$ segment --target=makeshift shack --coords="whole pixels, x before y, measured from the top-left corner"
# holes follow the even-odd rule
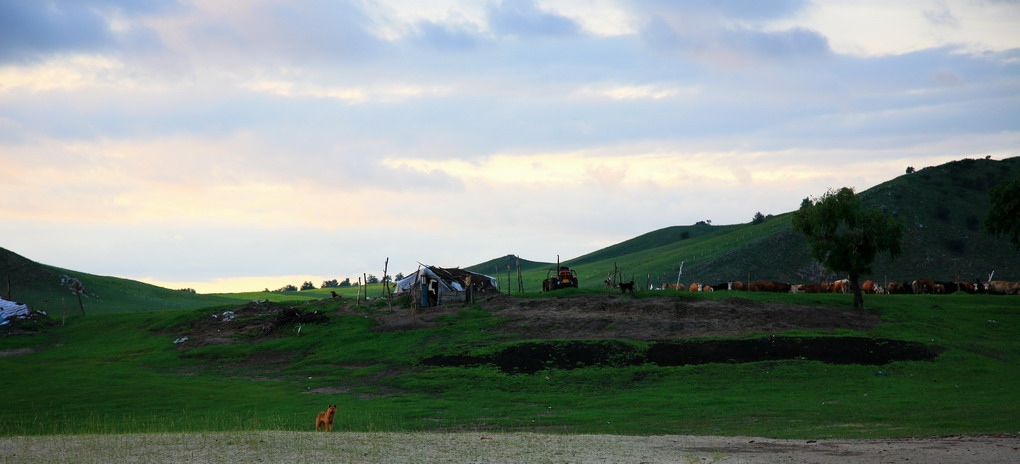
[[[498,280],[493,277],[456,268],[442,268],[434,266],[422,266],[418,271],[396,282],[395,294],[408,293],[417,306],[426,307],[459,302],[462,303],[471,301],[475,295],[489,291],[498,292]]]

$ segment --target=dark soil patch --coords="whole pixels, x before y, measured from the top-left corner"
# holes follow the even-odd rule
[[[879,315],[843,308],[762,302],[738,297],[719,299],[663,297],[637,298],[615,294],[573,296],[566,298],[526,299],[502,296],[485,302],[484,308],[505,321],[499,330],[504,333],[518,335],[520,339],[622,339],[652,341],[707,337],[739,337],[754,334],[775,334],[791,330],[825,331],[830,330],[870,330],[882,322]]]

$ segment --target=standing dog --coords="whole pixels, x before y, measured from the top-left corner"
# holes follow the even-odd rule
[[[337,407],[336,405],[329,405],[327,411],[319,412],[316,418],[316,426],[315,424],[316,431],[323,430],[329,432],[333,431],[334,419]]]

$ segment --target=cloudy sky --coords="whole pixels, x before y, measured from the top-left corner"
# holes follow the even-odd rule
[[[568,259],[659,228],[710,219],[716,225],[748,222],[756,212],[778,214],[796,209],[802,199],[842,185],[864,190],[906,171],[965,157],[1020,156],[1020,2],[1009,0],[774,0],[209,0],[0,0],[0,246],[49,265],[205,292],[256,290],[381,272],[386,257],[392,273],[413,271],[418,263],[464,267],[510,253],[534,260]]]

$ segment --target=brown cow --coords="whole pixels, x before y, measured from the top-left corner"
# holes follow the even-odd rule
[[[985,283],[988,294],[999,295],[1009,295],[1020,294],[1020,282],[994,281],[989,281]]]
[[[849,290],[849,279],[843,279],[833,282],[831,285],[831,289],[833,293],[847,293]]]
[[[687,289],[685,285],[681,283],[679,284],[666,284],[664,288],[665,290],[669,290],[686,291]]]
[[[741,291],[745,290],[745,285],[740,281],[735,281],[731,283],[731,290],[737,291]]]
[[[865,280],[861,287],[862,292],[868,294],[875,294],[877,285],[873,280]]]
[[[701,290],[701,284],[699,283],[691,283],[689,287],[689,291],[692,292],[697,292]]]
[[[936,286],[934,281],[926,279],[917,279],[912,282],[911,286],[914,294],[936,294]]]

